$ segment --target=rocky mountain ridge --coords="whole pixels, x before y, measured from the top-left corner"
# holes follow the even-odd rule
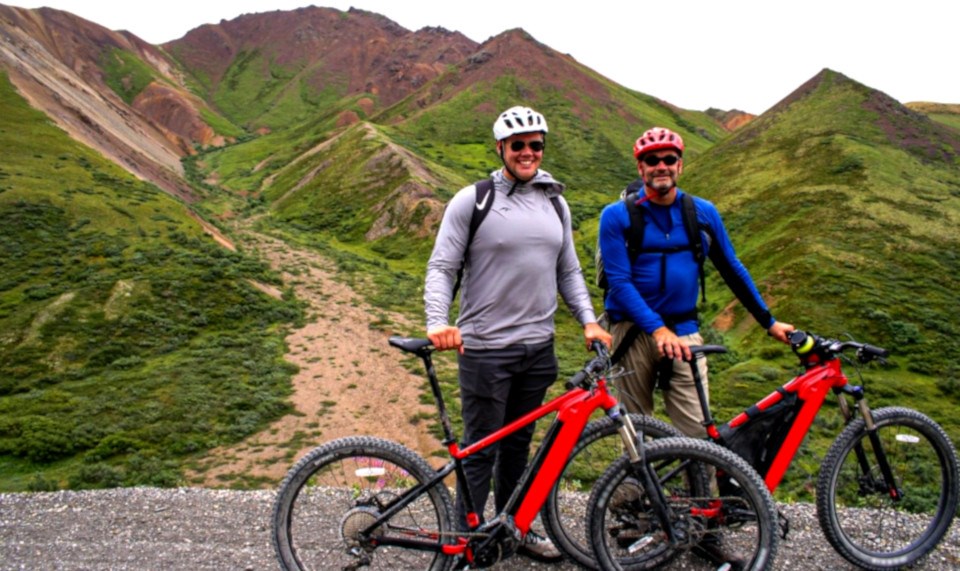
[[[197,199],[197,191],[184,181],[181,159],[200,148],[221,146],[241,138],[333,111],[340,127],[367,118],[412,96],[408,106],[412,113],[479,82],[494,82],[504,69],[524,69],[551,85],[570,87],[569,66],[574,65],[577,76],[600,75],[535,41],[521,30],[510,30],[481,45],[458,33],[439,28],[425,28],[412,32],[383,16],[354,8],[347,11],[313,7],[246,15],[196,28],[179,39],[156,47],[127,32],[112,31],[69,13],[49,8],[25,9],[0,4],[0,67],[22,95],[68,133],[138,176],[189,202]],[[581,93],[606,99],[603,84],[588,80],[567,91],[575,99]],[[292,106],[293,99],[306,99],[303,111],[278,120],[276,110]],[[733,110],[719,122],[728,130],[752,116]],[[525,52],[529,45],[538,46],[540,65],[531,65]],[[437,84],[430,83],[457,66],[462,70]]]

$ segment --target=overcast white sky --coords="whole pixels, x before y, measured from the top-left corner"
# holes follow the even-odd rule
[[[784,2],[773,0],[689,0],[685,2],[602,0],[561,2],[550,0],[460,2],[456,0],[316,0],[313,4],[346,10],[351,6],[384,15],[410,31],[433,25],[460,32],[479,43],[508,29],[521,27],[542,43],[577,60],[618,83],[688,109],[703,110],[712,107],[762,113],[826,67],[887,94],[904,103],[914,101],[960,103],[960,44],[956,39],[960,17],[960,2],[953,0],[911,0],[895,3],[858,0],[811,0]],[[310,5],[310,0],[164,0],[145,2],[107,2],[100,0],[0,0],[6,4],[30,8],[47,6],[71,12],[113,30],[126,29],[154,45],[179,38],[199,25],[232,19],[240,14],[292,9]]]

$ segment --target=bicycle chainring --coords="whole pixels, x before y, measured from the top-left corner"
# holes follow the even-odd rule
[[[468,550],[472,551],[473,559],[473,566],[477,568],[485,568],[493,566],[504,559],[513,555],[519,547],[521,542],[521,534],[513,523],[512,518],[493,520],[478,528],[476,536],[470,540]]]

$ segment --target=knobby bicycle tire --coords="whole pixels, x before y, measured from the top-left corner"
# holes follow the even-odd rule
[[[644,452],[646,463],[655,470],[666,501],[668,513],[677,541],[671,545],[650,501],[651,495],[642,483],[643,479],[627,458],[618,459],[599,480],[589,501],[590,527],[592,547],[602,569],[618,570],[663,569],[687,569],[707,562],[716,567],[739,558],[743,568],[754,571],[772,569],[779,543],[776,508],[772,497],[761,478],[747,462],[734,453],[711,442],[689,438],[665,438],[647,444]],[[722,561],[708,556],[720,549],[726,555]]]
[[[589,422],[585,428],[564,469],[541,510],[541,520],[547,534],[562,551],[579,564],[588,569],[597,569],[597,563],[592,551],[587,526],[587,507],[590,491],[597,480],[623,452],[623,446],[618,429],[619,424],[608,416]],[[629,414],[638,435],[642,434],[645,440],[682,435],[676,428],[658,419],[640,414]]]
[[[453,542],[451,513],[453,509],[449,490],[442,484],[429,488],[365,538],[360,532],[371,525],[389,503],[403,492],[429,480],[435,473],[420,456],[400,444],[374,437],[347,437],[330,442],[311,451],[292,468],[281,484],[274,507],[272,540],[282,569],[301,571],[340,569],[362,562],[369,569],[424,569],[444,571],[453,563],[453,558],[442,553],[391,546],[375,546],[376,540],[388,538],[428,541],[437,545]]]
[[[914,410],[890,406],[872,412],[880,442],[902,497],[899,501],[892,499],[879,468],[876,455],[862,417],[849,424],[830,447],[822,464],[817,487],[817,510],[819,523],[830,544],[848,561],[866,569],[890,569],[914,564],[933,550],[948,530],[958,506],[958,471],[956,453],[953,445],[941,427],[928,417]],[[859,449],[871,469],[865,474],[857,455]]]

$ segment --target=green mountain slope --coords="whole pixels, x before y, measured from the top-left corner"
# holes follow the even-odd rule
[[[290,372],[282,360],[284,327],[299,315],[295,305],[270,299],[256,290],[247,280],[278,281],[260,262],[216,246],[180,203],[151,185],[137,180],[68,137],[22,100],[4,76],[0,76],[0,146],[5,149],[0,179],[0,329],[0,489],[10,490],[150,484],[174,486],[191,454],[249,434],[285,411]]]
[[[835,330],[844,327],[893,346],[905,342],[892,323],[909,324],[911,356],[907,362],[930,372],[943,372],[946,362],[937,352],[957,350],[954,328],[941,317],[948,314],[958,286],[956,253],[959,239],[954,229],[960,215],[960,135],[908,110],[888,97],[833,72],[824,71],[795,96],[692,162],[682,182],[687,189],[713,200],[722,211],[747,265],[769,288],[778,313],[798,323],[806,322]]]
[[[825,336],[848,335],[892,350],[889,366],[867,372],[868,400],[874,406],[898,404],[917,408],[944,424],[954,438],[960,437],[955,411],[960,402],[960,370],[954,357],[960,347],[954,315],[960,289],[960,237],[955,230],[960,217],[960,141],[958,133],[909,110],[887,96],[826,69],[779,105],[689,163],[680,186],[716,202],[740,255],[779,318]],[[708,281],[708,320],[736,354],[718,361],[714,398],[725,419],[787,379],[796,363],[785,348],[774,347],[714,274]],[[814,426],[819,435],[809,441],[812,453],[801,458],[812,470],[835,426],[825,419]]]
[[[357,97],[365,97],[367,109],[391,104],[433,77],[449,63],[455,63],[475,48],[476,43],[459,33],[436,28],[425,28],[412,33],[384,16],[352,8],[347,11],[311,6],[295,10],[243,15],[232,20],[196,28],[182,38],[164,45],[165,50],[179,61],[205,93],[206,99],[233,121],[252,130],[262,127],[279,129],[291,127],[337,108],[345,108]]]
[[[203,154],[196,161],[224,188],[259,192],[270,214],[262,220],[288,237],[349,259],[340,264],[347,280],[372,271],[377,277],[362,291],[395,309],[403,309],[420,319],[422,275],[443,204],[457,190],[499,167],[490,130],[497,112],[517,103],[532,105],[549,117],[550,131],[544,167],[569,185],[566,198],[572,204],[575,227],[583,232],[579,243],[585,260],[592,260],[596,218],[600,211],[636,173],[631,151],[633,140],[650,125],[664,125],[684,133],[692,157],[704,151],[726,134],[718,122],[705,113],[680,110],[652,97],[623,88],[541,44],[518,29],[490,39],[474,56],[452,67],[411,96],[373,116],[364,124],[337,128],[327,114],[300,126]],[[580,349],[573,326],[561,317],[564,339],[579,360]],[[397,300],[394,283],[417,289]],[[592,275],[592,264],[583,264]]]
[[[679,110],[649,96],[627,90],[533,40],[521,31],[510,31],[483,44],[477,60],[467,59],[424,86],[421,90],[369,119],[379,136],[363,138],[369,143],[380,139],[379,148],[388,148],[398,161],[399,171],[388,175],[368,167],[374,148],[330,143],[346,137],[353,128],[338,127],[331,115],[322,115],[300,126],[205,154],[197,159],[205,172],[217,180],[222,187],[239,192],[261,191],[268,203],[297,189],[295,202],[316,202],[301,215],[291,215],[291,202],[274,206],[279,220],[294,221],[301,229],[323,233],[360,246],[369,241],[376,217],[370,210],[380,208],[372,198],[397,187],[397,177],[424,178],[410,173],[420,170],[430,172],[434,180],[415,191],[433,193],[443,201],[459,188],[498,167],[490,129],[497,112],[517,103],[531,104],[547,116],[551,129],[545,166],[570,186],[566,197],[575,207],[575,217],[588,222],[636,172],[630,152],[633,140],[646,127],[657,124],[677,129],[688,139],[690,156],[697,156],[726,134],[720,124],[704,113]],[[367,213],[347,231],[330,219],[352,220],[359,210]],[[302,175],[322,164],[320,175],[304,188]],[[549,75],[538,76],[519,70],[521,61],[533,70],[550,69]],[[351,204],[332,202],[330,197],[343,195]],[[390,225],[400,233],[405,233],[401,219]],[[374,192],[356,192],[358,188],[379,186]],[[431,235],[433,226],[425,234],[419,227],[413,234]]]
[[[193,187],[206,190],[196,209],[211,217],[255,216],[262,229],[332,258],[342,279],[375,304],[422,319],[422,275],[444,204],[458,189],[500,167],[489,129],[497,112],[516,104],[530,105],[545,113],[551,126],[544,167],[566,184],[585,275],[591,283],[598,214],[636,174],[631,142],[653,124],[680,131],[688,145],[681,186],[718,204],[738,251],[779,318],[824,335],[845,334],[895,350],[890,365],[867,374],[871,404],[902,404],[929,413],[960,440],[960,422],[953,419],[960,395],[955,315],[960,148],[954,107],[929,106],[916,111],[827,69],[777,106],[731,135],[721,123],[723,113],[686,111],[616,84],[516,29],[479,44],[445,30],[406,31],[383,17],[356,10],[305,9],[244,17],[199,29],[162,49],[181,66],[172,85],[191,85],[193,92],[175,91],[154,108],[145,101],[171,85],[169,61],[161,74],[148,57],[121,50],[100,51],[92,68],[136,112],[164,119],[187,107],[191,121],[160,121],[164,128],[184,135],[184,169]],[[0,141],[6,152],[0,170],[0,241],[8,254],[0,266],[0,489],[177,483],[182,465],[218,444],[234,443],[286,412],[290,373],[282,363],[284,328],[300,314],[294,303],[265,299],[246,280],[280,282],[259,261],[215,246],[180,204],[74,143],[28,107],[3,81]],[[728,418],[788,379],[796,364],[786,347],[770,342],[711,271],[703,316],[709,340],[729,345],[731,354],[711,360],[712,397],[719,420]],[[784,493],[801,495],[838,421],[829,415],[818,421]],[[585,358],[576,324],[561,310],[558,317],[560,366],[570,372]]]

